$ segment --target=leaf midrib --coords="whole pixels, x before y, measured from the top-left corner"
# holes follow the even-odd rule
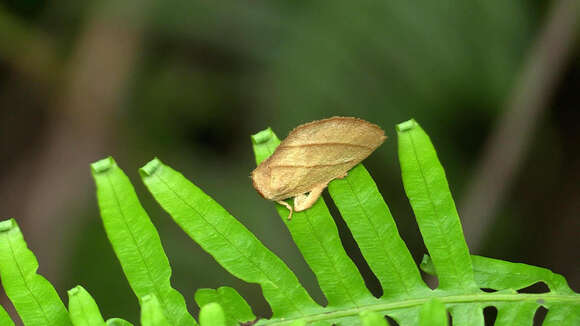
[[[420,298],[396,301],[391,301],[374,304],[365,305],[358,307],[331,310],[307,316],[291,318],[284,318],[284,320],[279,320],[265,321],[258,325],[286,325],[296,320],[303,320],[307,322],[330,320],[345,317],[356,317],[360,312],[365,311],[381,312],[421,306],[422,305],[435,297],[445,304],[458,304],[481,303],[518,302],[534,301],[540,306],[545,306],[549,303],[564,303],[580,305],[580,295],[576,294],[567,295],[548,293],[531,294],[523,293],[513,294],[483,293],[456,295],[444,295],[435,293],[430,296],[424,296]],[[538,300],[543,300],[543,304],[538,303]]]

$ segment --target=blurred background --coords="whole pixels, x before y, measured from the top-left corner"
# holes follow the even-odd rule
[[[136,170],[155,156],[177,169],[223,205],[293,269],[319,303],[325,300],[271,203],[262,199],[251,186],[249,175],[255,166],[249,135],[270,126],[283,138],[297,124],[337,115],[360,117],[383,127],[390,139],[364,162],[380,188],[415,259],[419,262],[425,250],[402,186],[397,158],[395,124],[413,117],[420,122],[435,144],[458,206],[472,253],[546,267],[567,277],[574,290],[580,291],[580,54],[577,0],[397,1],[327,1],[235,0],[211,1],[173,0],[88,1],[2,0],[0,8],[0,217],[17,219],[29,245],[40,261],[40,272],[52,282],[66,302],[66,291],[80,283],[95,297],[105,318],[119,317],[138,322],[138,302],[130,290],[100,222],[89,164],[111,154],[128,174],[158,230],[173,268],[173,284],[185,297],[191,312],[196,313],[193,295],[196,288],[230,285],[245,295],[258,315],[269,316],[269,309],[257,286],[243,283],[227,273],[180,230],[146,192]],[[373,293],[380,293],[339,215],[335,214],[346,247],[369,281]],[[13,308],[1,291],[0,303],[14,314]]]

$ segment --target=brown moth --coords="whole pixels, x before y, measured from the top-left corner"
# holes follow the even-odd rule
[[[326,119],[319,120],[300,125],[291,131],[287,138],[283,140],[272,155],[261,163],[251,174],[254,188],[266,199],[275,201],[291,210],[287,219],[291,219],[293,210],[298,212],[310,208],[320,196],[322,192],[333,179],[345,177],[350,169],[370,155],[386,138],[382,129],[376,125],[361,119],[350,117],[334,117]],[[294,197],[294,208],[282,200]]]

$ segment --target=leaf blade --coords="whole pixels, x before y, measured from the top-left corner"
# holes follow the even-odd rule
[[[54,325],[72,325],[66,308],[51,283],[41,275],[37,274],[38,262],[33,252],[29,249],[15,220],[11,219],[0,222],[0,279],[7,295],[24,323],[31,326]]]
[[[214,302],[218,303],[224,310],[226,318],[227,324],[243,323],[255,320],[256,318],[248,304],[236,290],[230,287],[221,287],[217,289],[211,289],[203,288],[197,290],[194,297],[197,304],[200,308],[207,304]]]
[[[461,304],[453,305],[448,309],[452,317],[452,322],[454,326],[484,326],[483,306],[481,304],[473,303],[469,303],[467,304]]]
[[[13,326],[14,326],[14,323],[6,311],[1,305],[0,308],[0,325]]]
[[[199,316],[201,326],[226,326],[226,319],[223,308],[216,302],[212,302],[202,307],[200,311],[200,318]]]
[[[106,321],[106,325],[109,326],[133,326],[133,324],[123,319],[119,318],[111,318]]]
[[[111,157],[96,162],[91,165],[93,177],[97,186],[97,197],[103,223],[106,233],[130,285],[137,297],[141,298],[149,294],[155,294],[166,315],[173,324],[186,326],[197,324],[187,310],[183,296],[170,285],[171,268],[167,257],[162,246],[158,232],[140,203],[133,187],[128,178]]]
[[[446,309],[444,304],[439,300],[434,298],[423,304],[420,310],[419,315],[419,326],[443,326],[448,325],[448,321]]]
[[[496,319],[494,326],[529,326],[533,324],[534,315],[539,305],[535,302],[512,302],[508,304],[506,303],[497,304],[495,305],[498,311]]]
[[[469,250],[465,241],[458,214],[446,178],[445,173],[429,137],[413,119],[397,125],[399,158],[405,191],[410,202],[426,246],[433,260],[435,268],[438,272],[440,288],[446,290],[470,288],[476,290]]]
[[[544,320],[543,326],[560,326],[564,325],[569,326],[576,325],[580,324],[580,304],[572,305],[565,305],[560,304],[556,305],[552,305],[548,307],[548,312]]]
[[[78,326],[104,326],[105,322],[95,301],[91,295],[80,285],[68,291],[69,301],[69,312],[73,325]]]
[[[165,314],[156,296],[152,294],[147,295],[141,299],[141,326],[163,326],[169,324]]]
[[[363,326],[387,326],[387,323],[385,317],[375,312],[369,311],[364,311],[359,314],[359,316]]]
[[[548,269],[541,267],[520,263],[516,263],[487,257],[476,255],[471,255],[474,272],[474,277],[478,287],[499,290],[509,289],[518,290],[525,288],[539,282],[544,282],[554,294],[572,294],[574,293],[568,285],[566,280],[562,275],[554,273]],[[420,266],[423,271],[431,275],[436,275],[432,260],[428,255],[424,255],[423,259]]]

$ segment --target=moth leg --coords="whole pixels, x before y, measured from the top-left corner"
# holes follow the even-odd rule
[[[348,171],[345,171],[347,172],[343,172],[345,173],[341,175],[336,177],[337,179],[341,179],[345,178],[348,174]]]
[[[277,203],[282,205],[286,207],[289,211],[289,214],[287,218],[289,220],[291,220],[293,212],[293,207],[286,202],[281,200],[280,201],[276,201]]]
[[[322,193],[325,188],[327,187],[327,183],[324,183],[313,188],[308,195],[304,194],[294,197],[294,207],[296,212],[303,211],[311,207],[318,199]]]

